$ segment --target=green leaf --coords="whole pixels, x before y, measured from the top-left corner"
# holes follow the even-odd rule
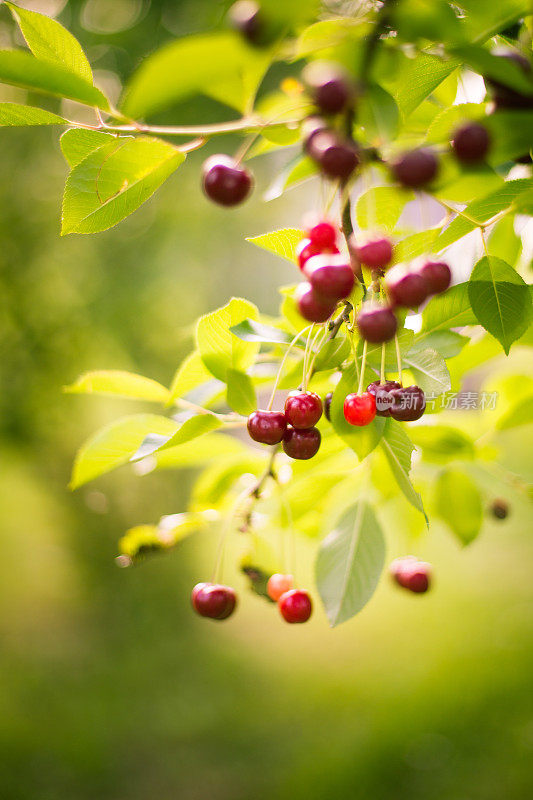
[[[527,154],[533,148],[533,112],[524,110],[512,110],[498,109],[497,113],[489,115],[483,122],[489,133],[491,140],[490,150],[487,158],[488,162],[496,166]]]
[[[22,8],[10,2],[5,2],[13,14],[30,49],[35,57],[41,60],[58,64],[89,83],[93,81],[91,67],[80,44],[73,35],[54,19],[39,13]]]
[[[487,244],[489,255],[502,259],[514,267],[520,255],[522,247],[521,238],[515,233],[514,226],[514,219],[512,215],[507,215],[495,224],[489,237]],[[519,198],[520,200],[525,196],[520,194]]]
[[[388,142],[396,138],[399,129],[400,117],[398,107],[393,97],[378,84],[372,84],[366,89],[358,107],[357,122],[364,128],[367,141],[371,144],[378,145]]]
[[[442,355],[436,351],[429,348],[410,353],[403,358],[404,365],[409,367],[412,372],[417,384],[426,393],[439,395],[450,390],[451,386],[451,382],[449,372],[444,359]]]
[[[393,264],[400,263],[407,263],[422,255],[432,252],[434,243],[439,233],[439,229],[430,229],[412,234],[404,238],[395,244],[393,254]]]
[[[444,61],[440,58],[426,53],[422,53],[407,61],[400,73],[387,87],[396,101],[405,119],[460,65],[458,60]]]
[[[380,228],[387,231],[393,231],[404,208],[406,203],[414,199],[414,193],[395,187],[377,187],[369,190],[359,197],[356,207],[356,216],[359,227],[364,228]]]
[[[48,111],[39,108],[13,103],[0,103],[0,126],[29,126],[62,125],[68,122],[61,117]]]
[[[205,366],[199,351],[194,351],[186,357],[178,369],[171,384],[168,405],[172,405],[176,400],[184,397],[190,392],[203,384],[213,380],[212,376]]]
[[[411,329],[401,328],[398,334],[398,341],[402,360],[412,348],[414,337],[414,333]],[[382,349],[382,344],[373,344],[367,343],[367,364],[379,369],[381,365]],[[397,363],[396,345],[394,340],[385,343],[385,365],[386,369],[396,371]],[[358,356],[362,356],[363,346],[363,342],[360,340],[357,347]]]
[[[525,15],[531,13],[530,0],[503,0],[497,3],[486,3],[482,0],[461,0],[456,4],[467,12],[462,22],[466,38],[478,42],[484,42],[490,37],[508,27]]]
[[[533,82],[524,69],[510,59],[500,57],[492,53],[486,48],[473,44],[462,44],[455,47],[454,51],[462,60],[485,78],[489,78],[513,89],[525,95],[533,95]]]
[[[272,58],[269,50],[249,47],[242,37],[233,32],[218,32],[184,37],[166,45],[144,60],[127,85],[121,108],[126,115],[136,119],[149,116],[198,94],[205,94],[242,111],[247,109]]]
[[[275,344],[289,344],[294,338],[281,329],[248,319],[246,319],[237,325],[231,328],[231,333],[244,341],[248,341]],[[305,347],[305,340],[296,343]]]
[[[332,532],[324,539],[318,552],[316,563],[316,584],[331,626],[333,627],[349,619],[362,609],[375,592],[384,565],[385,555],[385,546],[383,534],[373,509],[363,498],[347,509],[337,521]]]
[[[454,467],[445,470],[438,476],[435,486],[435,496],[434,500],[436,511],[441,518],[445,521],[463,544],[467,545],[476,538],[480,530],[483,518],[483,506],[481,497],[478,487],[467,473]]]
[[[473,311],[481,325],[498,340],[507,355],[513,342],[525,332],[532,317],[532,303],[529,289],[517,272],[504,261],[495,257],[485,256],[475,266],[468,285],[468,292]]]
[[[428,334],[438,330],[477,324],[477,319],[472,311],[468,294],[468,283],[462,283],[452,287],[444,293],[432,298],[424,310],[422,316],[423,323],[421,332]]]
[[[206,465],[213,465],[217,460],[225,461],[229,458],[249,454],[249,450],[235,438],[222,433],[213,432],[174,447],[155,452],[149,457],[155,461],[155,469],[177,469],[199,467]]]
[[[161,140],[148,137],[121,138],[92,152],[72,170],[66,184],[63,202],[62,235],[73,233],[96,233],[114,226],[142,205],[177,168],[185,159],[185,155],[170,144]]]
[[[401,490],[409,502],[424,515],[427,524],[429,525],[420,494],[416,492],[410,480],[411,458],[415,448],[401,424],[391,418],[387,418],[385,427],[380,444],[392,472]]]
[[[431,461],[444,461],[454,458],[473,458],[475,450],[472,439],[459,430],[450,426],[440,425],[416,425],[410,429],[411,438],[415,445],[423,450],[424,456]]]
[[[334,391],[330,411],[331,423],[336,433],[357,455],[361,461],[376,447],[380,440],[385,426],[385,417],[376,417],[369,425],[362,427],[352,426],[346,421],[343,411],[343,406],[346,396],[357,391],[358,384],[357,375],[353,366],[344,371],[342,377]]]
[[[278,198],[287,190],[293,188],[305,182],[319,174],[318,165],[308,157],[298,153],[274,179],[264,195],[264,201],[270,201]]]
[[[296,252],[297,246],[305,235],[304,231],[294,228],[285,228],[265,234],[253,237],[246,238],[247,241],[261,248],[280,256],[285,259],[294,263],[297,261]]]
[[[99,131],[72,128],[63,133],[60,139],[60,145],[64,158],[72,169],[83,161],[88,155],[104,145],[117,141],[115,137],[110,134]]]
[[[227,393],[227,401],[230,408],[240,414],[247,416],[257,409],[257,400],[254,388],[250,377],[245,373],[239,370],[229,368],[226,373]]]
[[[165,417],[148,414],[140,414],[121,418],[113,422],[96,433],[81,447],[76,456],[70,484],[70,489],[75,489],[99,476],[108,472],[129,461],[135,454],[148,435],[171,436],[177,428],[177,423]]]
[[[143,456],[149,455],[180,446],[203,435],[211,432],[221,427],[223,423],[213,414],[198,414],[186,420],[166,441],[157,443],[153,450],[143,452]]]
[[[351,347],[346,337],[343,338],[339,335],[332,340],[328,339],[321,349],[314,363],[314,371],[317,372],[338,368],[351,356]]]
[[[496,430],[507,430],[527,424],[533,423],[533,394],[522,398],[502,415],[497,421],[496,426]]]
[[[21,87],[30,90],[67,98],[89,106],[94,106],[106,111],[109,110],[109,103],[102,92],[80,77],[59,64],[39,60],[25,50],[2,50],[0,54],[0,83],[5,83]]]
[[[110,395],[163,403],[167,402],[169,397],[169,390],[156,381],[137,374],[115,370],[102,370],[83,373],[72,385],[63,388],[65,392],[73,394],[91,394]]]
[[[481,103],[466,103],[451,106],[445,109],[436,116],[429,127],[426,137],[426,142],[432,144],[450,141],[456,129],[466,122],[474,120],[476,121],[481,120],[485,121],[485,105]]]
[[[225,383],[227,371],[229,368],[245,371],[253,364],[260,345],[256,342],[244,342],[231,332],[231,328],[248,318],[258,320],[258,312],[257,307],[248,301],[240,298],[232,298],[229,303],[215,311],[200,318],[197,325],[196,337],[198,348],[201,354],[204,364],[212,375]]]
[[[450,330],[442,329],[426,334],[423,333],[416,337],[411,351],[415,352],[429,348],[438,352],[443,358],[448,359],[452,358],[458,355],[466,345],[470,343],[470,338]]]
[[[163,516],[157,525],[140,525],[129,529],[123,537],[119,540],[118,545],[120,554],[128,557],[132,563],[136,563],[149,555],[169,549],[173,547],[189,535],[206,526],[207,519],[201,514],[193,513],[181,513]]]

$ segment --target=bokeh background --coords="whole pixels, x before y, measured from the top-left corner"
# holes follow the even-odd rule
[[[125,401],[62,395],[61,388],[86,369],[107,368],[134,370],[167,384],[190,345],[194,318],[239,293],[275,313],[277,285],[294,279],[290,267],[245,243],[242,237],[297,223],[309,200],[306,189],[264,205],[259,192],[237,213],[209,205],[198,188],[201,155],[193,155],[152,200],[119,227],[94,237],[59,237],[60,199],[66,172],[54,130],[1,130],[0,137],[0,796],[6,800],[141,800],[152,797],[225,800],[316,800],[332,797],[416,800],[523,800],[533,793],[533,615],[531,518],[525,503],[511,493],[512,513],[506,522],[487,521],[483,537],[464,550],[437,524],[417,551],[437,565],[436,590],[426,597],[406,597],[383,580],[373,601],[356,619],[331,632],[320,609],[308,626],[284,626],[266,603],[248,593],[239,575],[230,576],[244,596],[239,614],[220,627],[192,615],[187,599],[191,587],[212,563],[214,542],[194,537],[168,555],[125,571],[114,564],[117,538],[130,526],[183,510],[193,475],[172,472],[136,477],[126,468],[72,494],[66,489],[74,449],[98,426],[138,407]],[[112,92],[145,54],[167,39],[218,25],[227,4],[209,0],[84,0],[44,0],[24,5],[55,14],[80,38],[101,79]],[[203,99],[173,111],[172,120],[220,119],[225,111]],[[0,9],[0,46],[13,46],[14,28],[5,9]],[[255,167],[260,190],[271,180],[272,161],[258,160]],[[514,437],[508,461],[524,456],[523,439]],[[19,91],[2,87],[2,100],[21,99]],[[218,146],[230,150],[236,142],[220,140]]]

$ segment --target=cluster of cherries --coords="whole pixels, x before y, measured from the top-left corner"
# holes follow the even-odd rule
[[[309,593],[304,590],[295,589],[292,575],[275,573],[270,576],[267,585],[267,594],[278,606],[281,616],[289,623],[304,623],[310,618],[312,611],[312,603]],[[233,588],[222,584],[206,583],[198,583],[193,589],[191,595],[191,602],[195,611],[201,616],[217,620],[223,620],[229,617],[236,608],[237,600],[236,594]]]
[[[410,555],[395,559],[390,566],[390,574],[393,580],[401,587],[415,593],[426,593],[430,587],[431,581],[431,564],[419,560],[414,556]]]
[[[321,441],[320,431],[315,427],[323,413],[323,406],[321,398],[315,393],[310,391],[293,391],[287,397],[283,412],[279,412],[267,410],[257,410],[248,417],[247,428],[252,439],[257,442],[270,445],[282,444],[284,452],[293,459],[306,460],[311,458],[318,452]]]

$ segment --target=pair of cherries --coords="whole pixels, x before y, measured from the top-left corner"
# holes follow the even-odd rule
[[[360,427],[368,425],[375,418],[376,414],[383,417],[391,417],[399,421],[414,421],[422,417],[426,407],[425,395],[421,388],[415,385],[404,387],[394,381],[387,381],[383,383],[376,381],[368,385],[366,392],[360,394],[349,394],[345,399],[343,409],[345,419],[349,424]]]
[[[414,593],[426,593],[430,587],[431,581],[431,564],[419,560],[414,556],[410,555],[395,559],[390,566],[390,573],[393,580],[400,586],[405,589]]]
[[[275,602],[277,602],[280,613],[285,620],[290,623],[304,623],[310,618],[312,611],[312,601],[307,591],[294,589],[294,583],[293,576],[280,573],[275,573],[270,576],[267,585],[267,595]]]
[[[257,410],[248,417],[247,426],[250,437],[257,442],[270,445],[282,444],[284,452],[293,459],[304,460],[310,459],[318,452],[321,441],[321,434],[315,426],[322,415],[323,408],[321,399],[316,393],[308,391],[292,391],[285,401],[284,412]]]
[[[296,300],[299,311],[306,320],[316,323],[325,322],[333,313],[339,300],[349,296],[353,288],[355,277],[348,259],[340,253],[337,244],[337,228],[330,222],[326,220],[318,223],[309,229],[305,238],[301,240],[297,249],[298,264],[307,280],[299,285],[296,291]]]

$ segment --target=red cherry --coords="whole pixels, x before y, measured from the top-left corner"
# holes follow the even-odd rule
[[[337,239],[337,229],[330,221],[321,221],[313,226],[309,231],[309,239],[322,250],[335,247]]]
[[[274,573],[270,577],[267,584],[267,595],[274,601],[278,601],[283,594],[293,589],[294,584],[294,580],[292,575],[278,573]]]
[[[449,266],[443,262],[428,262],[420,268],[419,272],[426,281],[428,285],[431,294],[439,294],[449,288],[451,281],[451,271]]]
[[[298,391],[294,391],[289,394],[286,400],[284,409],[287,422],[295,428],[301,430],[315,427],[322,414],[322,403],[321,399],[316,393],[309,391],[302,392]]]
[[[465,124],[455,131],[453,139],[451,143],[454,152],[459,161],[466,163],[472,163],[483,161],[489,149],[490,143],[490,136],[485,126],[475,122]]]
[[[231,615],[235,608],[237,599],[234,590],[230,587],[219,584],[197,584],[194,588],[191,594],[191,600],[194,610],[201,616],[219,620],[225,619]]]
[[[395,559],[390,566],[390,573],[394,580],[402,587],[414,593],[424,593],[429,589],[431,578],[431,566],[429,563],[420,561],[412,555]]]
[[[438,161],[432,150],[428,149],[417,149],[403,154],[392,166],[393,175],[403,186],[411,188],[418,188],[424,186],[432,181],[436,177],[438,170]]]
[[[223,206],[234,206],[244,201],[249,194],[253,186],[253,178],[250,172],[231,157],[223,154],[218,154],[210,157],[203,163],[203,188],[206,195],[212,200]]]
[[[312,257],[325,253],[338,254],[340,250],[334,243],[332,247],[325,248],[313,243],[308,237],[301,240],[296,249],[296,253],[300,269],[303,269],[307,261]]]
[[[296,288],[295,297],[300,314],[308,321],[318,323],[325,322],[333,313],[337,303],[327,301],[316,295],[310,283],[304,281]]]
[[[303,271],[313,289],[314,294],[325,302],[335,302],[350,295],[354,284],[354,275],[351,266],[343,255],[317,255],[308,259],[304,267]]]
[[[370,268],[383,268],[389,264],[392,259],[393,253],[393,246],[389,239],[385,238],[381,238],[369,241],[365,244],[357,247],[356,253],[360,262]]]
[[[404,573],[408,567],[417,562],[416,556],[411,555],[395,558],[391,563],[389,568],[389,572],[394,581],[404,588],[406,588],[404,577]]]
[[[392,404],[390,408],[390,416],[399,421],[415,421],[423,416],[426,406],[425,395],[422,389],[415,385],[407,387],[391,390]]]
[[[420,304],[426,300],[430,293],[430,289],[429,284],[422,272],[411,271],[405,267],[399,265],[391,270],[387,275],[385,282],[390,302],[395,306],[410,308],[417,308]]]
[[[307,460],[315,456],[319,449],[321,441],[321,434],[317,428],[313,428],[301,430],[289,427],[286,432],[283,439],[283,450],[289,457],[299,460]]]
[[[359,152],[356,146],[350,141],[342,139],[337,132],[330,130],[316,132],[309,143],[308,152],[311,158],[318,163],[322,171],[327,177],[346,181],[352,174],[360,162]]]
[[[366,426],[376,417],[376,401],[374,395],[369,392],[366,392],[360,395],[354,393],[347,396],[344,402],[343,410],[346,421],[350,424],[356,426]]]
[[[328,114],[336,114],[341,112],[349,103],[353,95],[353,89],[349,76],[338,65],[322,61],[314,61],[307,65],[304,71],[303,78],[311,93],[314,102],[321,112]]]
[[[397,330],[397,320],[395,314],[390,308],[382,306],[376,306],[367,308],[363,307],[356,318],[357,327],[362,338],[370,343],[379,344],[388,341],[393,338]]]
[[[270,445],[274,445],[281,442],[285,433],[287,426],[285,415],[280,412],[258,410],[254,412],[248,417],[247,426],[250,437],[257,442]]]
[[[401,385],[395,381],[385,381],[384,383],[380,383],[380,381],[374,381],[367,386],[367,392],[373,394],[376,400],[376,414],[380,416],[386,417],[390,416],[390,410],[393,403],[393,399],[390,393],[392,389],[400,389]]]
[[[310,596],[306,591],[293,589],[284,593],[278,600],[278,606],[281,614],[288,623],[301,623],[305,622],[310,618],[312,611],[312,602]]]

